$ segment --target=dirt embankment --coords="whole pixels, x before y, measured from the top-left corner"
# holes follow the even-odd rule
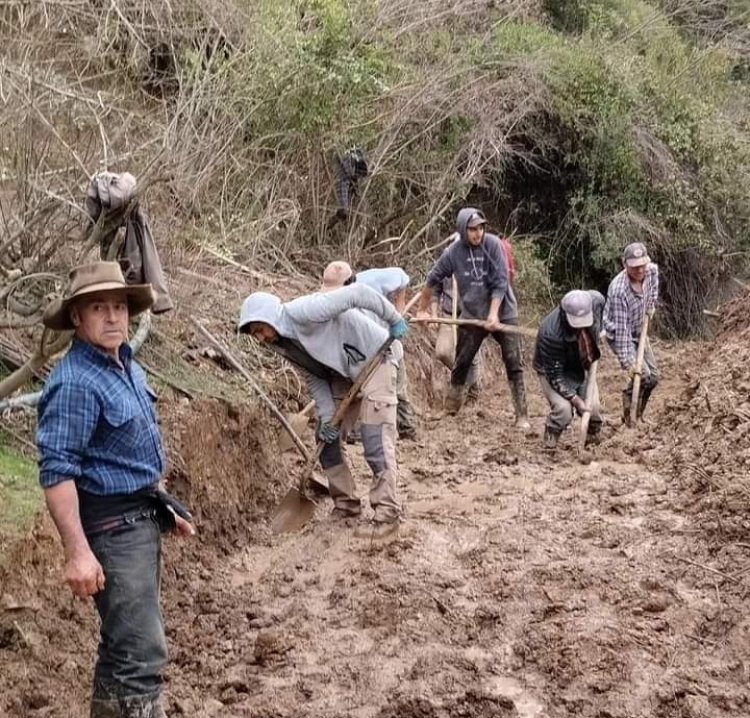
[[[721,345],[681,347],[657,342],[665,379],[654,397],[653,425],[623,430],[617,418],[622,377],[608,354],[602,368],[602,393],[612,421],[604,442],[582,463],[576,458],[572,431],[554,453],[539,450],[546,406],[529,375],[533,435],[519,436],[512,428],[508,389],[499,374],[485,386],[486,403],[467,406],[458,418],[444,417],[424,400],[439,395],[446,374],[421,355],[412,361],[412,382],[421,385],[422,434],[419,442],[401,444],[401,488],[407,519],[396,541],[372,546],[329,517],[326,504],[302,533],[270,536],[266,520],[289,478],[274,456],[273,438],[261,431],[268,418],[222,402],[172,402],[164,412],[175,491],[197,509],[201,532],[193,544],[165,543],[164,602],[171,652],[166,691],[169,716],[280,718],[433,718],[513,716],[524,718],[727,718],[750,714],[747,596],[750,589],[750,543],[744,541],[743,458],[749,442],[743,417],[749,379],[744,330],[723,336]],[[59,581],[59,548],[45,522],[4,578],[0,614],[0,715],[28,718],[84,716],[96,641],[96,622],[91,604],[73,600]],[[367,472],[358,446],[351,451],[363,494]]]

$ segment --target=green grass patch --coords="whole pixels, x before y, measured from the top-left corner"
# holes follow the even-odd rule
[[[7,447],[0,445],[0,536],[5,538],[22,534],[29,529],[37,512],[41,507],[43,502],[41,489],[38,482],[38,469],[34,460],[17,454]]]

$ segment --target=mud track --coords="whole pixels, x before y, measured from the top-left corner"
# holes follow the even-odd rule
[[[171,452],[182,457],[172,479],[180,492],[201,507],[202,538],[192,545],[165,544],[164,599],[171,658],[166,689],[168,715],[343,718],[554,717],[722,717],[750,715],[747,600],[749,544],[719,542],[685,506],[684,488],[670,471],[669,452],[677,440],[657,428],[611,429],[606,441],[582,462],[575,456],[570,432],[555,453],[539,450],[545,405],[529,375],[534,435],[520,436],[509,427],[511,416],[505,381],[498,381],[486,407],[468,406],[457,420],[425,412],[421,442],[403,444],[401,488],[408,514],[397,540],[375,545],[353,538],[353,529],[331,519],[325,505],[303,533],[271,537],[265,519],[284,489],[285,473],[274,466],[266,436],[257,436],[257,417],[245,410],[214,404],[169,410]],[[19,554],[0,594],[0,715],[16,718],[85,716],[96,640],[93,606],[74,600],[59,582],[58,549],[46,522]],[[683,370],[700,360],[701,350],[661,346],[667,383],[658,391],[656,412],[683,391]],[[609,359],[601,380],[607,408],[616,416],[619,381]],[[353,456],[361,478],[367,475],[357,449]]]

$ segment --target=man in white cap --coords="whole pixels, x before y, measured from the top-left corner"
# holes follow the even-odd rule
[[[543,392],[550,405],[550,411],[545,424],[544,442],[545,448],[554,449],[560,436],[572,421],[574,411],[580,414],[587,410],[591,411],[587,440],[593,440],[600,432],[602,424],[598,402],[591,406],[587,406],[584,399],[586,392],[586,373],[594,362],[600,359],[599,338],[605,301],[602,295],[595,291],[573,290],[565,295],[559,305],[545,317],[538,331],[533,363]]]
[[[609,344],[629,378],[627,386],[623,391],[623,422],[629,425],[638,344],[645,314],[653,316],[658,301],[659,287],[659,274],[657,265],[651,261],[645,246],[641,243],[631,243],[625,249],[623,255],[624,269],[610,282],[604,316],[604,327]],[[641,392],[636,416],[642,417],[649,399],[659,380],[659,373],[654,354],[648,342],[645,348],[643,366],[641,372]]]
[[[329,292],[321,292],[284,303],[275,295],[257,291],[246,298],[241,308],[239,330],[252,336],[296,366],[304,376],[313,399],[318,419],[317,437],[324,444],[320,459],[334,504],[333,516],[344,519],[355,518],[361,514],[361,506],[352,474],[346,462],[341,441],[358,418],[365,458],[373,474],[369,497],[374,514],[371,524],[356,529],[355,536],[366,538],[383,538],[398,528],[401,510],[397,495],[396,375],[401,349],[400,343],[394,342],[362,389],[361,396],[350,406],[341,428],[332,424],[337,405],[367,364],[379,351],[388,338],[401,339],[408,330],[408,324],[387,300],[369,287],[355,283]],[[371,319],[366,312],[376,315],[378,321]]]
[[[161,706],[162,672],[167,660],[167,647],[159,600],[162,532],[173,530],[184,537],[194,534],[188,512],[158,487],[167,463],[155,412],[155,396],[127,343],[129,318],[149,309],[155,300],[151,285],[127,285],[117,262],[95,262],[72,270],[67,296],[50,304],[42,320],[47,328],[76,332],[69,353],[57,364],[46,383],[39,406],[37,437],[40,477],[48,508],[62,539],[65,556],[65,577],[73,592],[81,598],[93,596],[101,620],[100,639],[91,706],[91,718],[160,718],[165,715]],[[175,516],[175,505],[185,517]]]
[[[398,267],[376,268],[365,270],[355,274],[349,264],[343,261],[334,261],[329,264],[324,271],[321,291],[326,292],[355,283],[372,288],[391,302],[399,313],[403,313],[406,303],[406,292],[410,279],[404,270]],[[408,380],[404,355],[398,365],[397,388],[397,430],[400,439],[416,439],[416,417],[408,394]],[[378,319],[371,314],[371,318]]]

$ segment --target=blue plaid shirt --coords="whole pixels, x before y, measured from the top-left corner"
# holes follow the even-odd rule
[[[45,386],[38,410],[37,442],[39,450],[40,483],[44,489],[73,478],[80,489],[98,495],[127,494],[158,483],[165,469],[166,462],[154,405],[156,396],[147,384],[143,369],[133,360],[131,348],[125,344],[118,350],[124,370],[110,357],[86,342],[76,339],[68,353],[53,370]]]

